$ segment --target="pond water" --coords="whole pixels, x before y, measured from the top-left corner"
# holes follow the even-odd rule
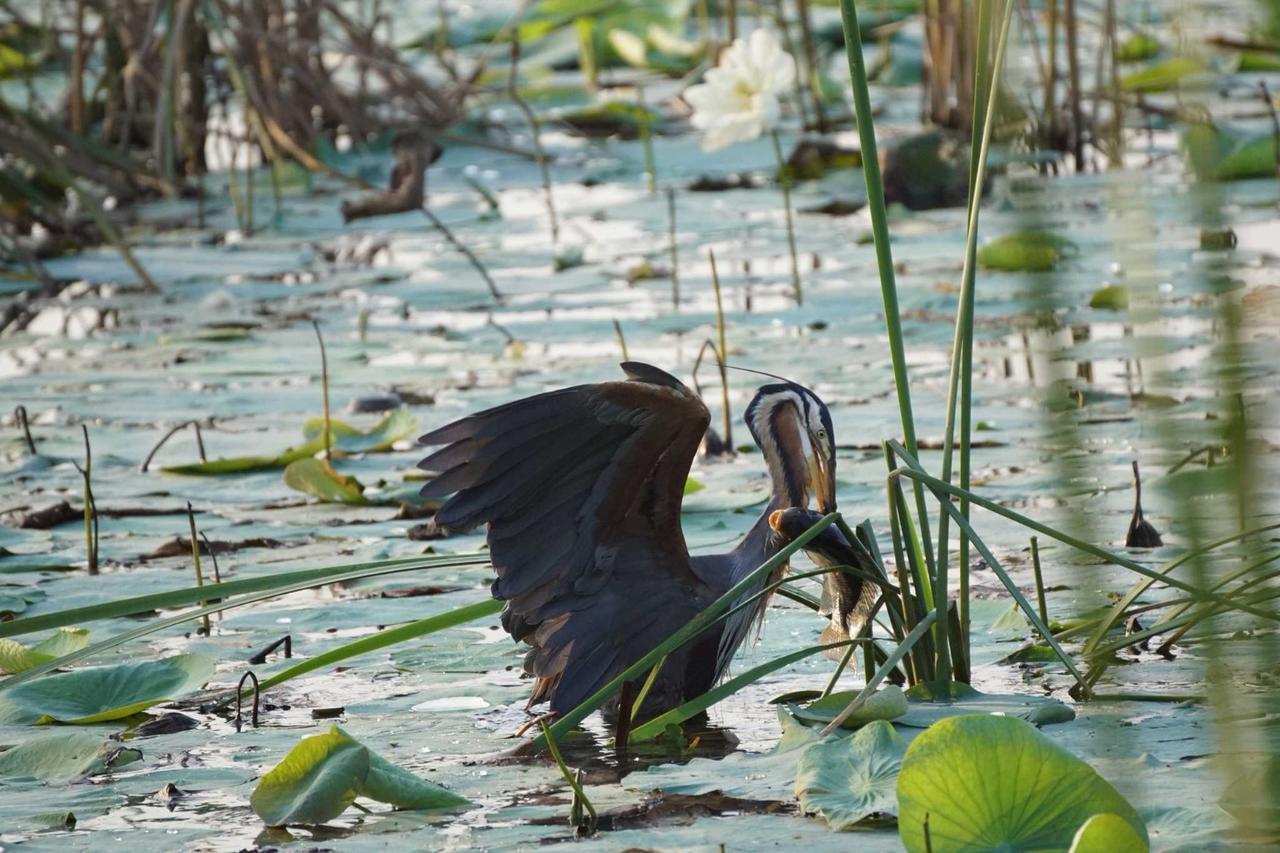
[[[223,579],[423,553],[472,553],[482,535],[413,542],[395,507],[320,504],[289,488],[277,469],[215,478],[161,472],[198,459],[194,432],[177,432],[143,474],[139,464],[170,426],[197,419],[209,458],[275,453],[302,442],[302,423],[321,413],[320,366],[312,320],[324,331],[334,416],[366,429],[381,416],[347,412],[348,401],[387,391],[402,396],[420,434],[472,411],[552,388],[619,377],[618,323],[629,355],[687,378],[702,342],[716,333],[708,251],[718,258],[731,362],[796,378],[830,404],[838,442],[840,510],[887,535],[882,440],[901,432],[868,217],[797,214],[805,303],[792,300],[783,213],[774,187],[691,193],[686,185],[702,175],[771,171],[773,153],[766,139],[708,157],[686,131],[656,137],[658,184],[675,188],[678,306],[670,277],[626,281],[640,263],[670,267],[667,197],[647,191],[639,142],[587,140],[547,125],[562,246],[552,246],[537,165],[520,156],[453,143],[429,172],[430,207],[483,262],[506,299],[495,304],[473,267],[416,212],[343,225],[338,202],[359,194],[329,179],[287,189],[277,210],[264,171],[257,176],[255,232],[241,234],[222,179],[213,178],[203,227],[185,201],[142,207],[130,236],[162,294],[139,292],[121,258],[105,247],[46,263],[53,276],[79,279],[20,333],[0,339],[4,402],[26,405],[41,457],[32,461],[13,427],[5,431],[0,508],[7,520],[81,494],[82,424],[92,440],[94,497],[101,511],[101,575],[86,576],[83,530],[75,521],[41,531],[0,526],[0,596],[27,596],[25,616],[191,584],[190,556],[148,556],[187,531],[188,500],[202,534],[244,547],[218,554]],[[1190,181],[1172,133],[1133,134],[1130,169],[1047,178],[1022,165],[996,175],[981,218],[983,240],[1032,226],[1067,236],[1079,249],[1051,273],[980,272],[977,293],[973,482],[993,500],[1121,551],[1133,506],[1132,459],[1143,464],[1145,510],[1167,545],[1128,556],[1154,567],[1186,547],[1185,503],[1167,473],[1192,450],[1212,443],[1224,407],[1220,353],[1231,347],[1256,458],[1256,523],[1277,521],[1280,181],[1261,179],[1204,186]],[[0,844],[30,849],[127,845],[136,850],[226,850],[293,845],[344,850],[529,846],[570,840],[568,789],[553,763],[500,761],[526,717],[522,653],[491,618],[324,669],[267,692],[261,727],[244,731],[192,700],[176,708],[194,727],[162,734],[133,731],[160,709],[127,722],[73,728],[125,738],[143,759],[78,785],[5,784],[0,803]],[[642,752],[618,766],[598,717],[587,722],[592,741],[565,745],[569,765],[586,767],[586,793],[614,828],[578,843],[594,849],[760,847],[899,849],[892,823],[838,836],[798,810],[766,760],[780,735],[773,695],[824,685],[834,664],[817,656],[776,672],[711,709],[710,730],[690,756]],[[996,663],[1024,640],[1028,627],[1007,618],[1012,599],[983,563],[973,571],[973,685],[990,693],[1052,696],[1074,707],[1076,718],[1043,731],[1092,764],[1140,809],[1158,850],[1226,845],[1222,768],[1256,755],[1276,718],[1249,710],[1228,731],[1201,702],[1070,699],[1071,678],[1057,665]],[[386,577],[286,596],[215,617],[211,637],[180,625],[104,657],[122,661],[195,650],[218,658],[211,688],[233,687],[255,651],[288,633],[296,656],[311,657],[355,637],[486,598],[490,571],[480,566]],[[467,796],[475,805],[451,816],[352,810],[317,830],[266,830],[248,805],[254,782],[301,738],[336,723],[391,761]],[[926,448],[940,443],[964,230],[964,211],[895,212],[892,233],[917,425]],[[705,486],[685,500],[684,533],[695,553],[724,549],[755,520],[769,487],[758,452],[696,463],[691,475]],[[1177,644],[1172,658],[1125,652],[1097,686],[1101,694],[1203,695],[1215,646],[1193,632]],[[1062,620],[1105,604],[1134,577],[1041,537],[1049,613]],[[758,642],[740,652],[735,672],[816,642],[824,621],[794,602],[774,599]],[[382,491],[403,488],[422,452],[403,439],[389,452],[343,457],[337,468]],[[1033,589],[1026,530],[990,513],[975,512],[977,529],[1026,593]],[[1227,640],[1232,689],[1259,697],[1276,676],[1250,669],[1261,635],[1244,631]],[[861,171],[845,170],[795,188],[797,211],[863,195]],[[884,141],[913,132],[919,89],[876,87]],[[741,416],[757,377],[729,374],[734,443],[750,441]],[[1129,310],[1089,308],[1090,297],[1107,283],[1126,283],[1137,296]],[[1202,251],[1199,237],[1216,216],[1240,238],[1234,251]],[[342,166],[382,183],[389,157],[349,154]],[[1210,524],[1230,523],[1232,507],[1208,499],[1189,503]],[[722,417],[714,368],[699,372],[716,427]],[[138,626],[133,619],[87,624],[96,640]],[[1243,96],[1212,101],[1224,116],[1256,114]],[[0,744],[22,744],[39,729],[0,724]],[[1230,80],[1241,90],[1280,75],[1237,73]],[[584,263],[556,272],[552,260],[578,248]],[[1240,308],[1242,325],[1224,325],[1223,304]],[[500,212],[491,216],[475,182],[495,196]],[[921,462],[936,472],[942,454],[925,449]],[[862,685],[861,669],[841,677],[844,689]],[[686,795],[654,806],[657,788]],[[258,675],[284,667],[274,655]],[[1224,572],[1242,555],[1223,553]]]

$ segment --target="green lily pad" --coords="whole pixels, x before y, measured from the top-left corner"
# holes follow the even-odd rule
[[[273,456],[263,455],[225,458],[196,463],[161,468],[166,473],[188,475],[221,475],[283,468],[298,460],[313,457],[324,449],[323,433],[324,423],[322,416],[307,421],[303,427],[305,442]],[[405,409],[398,409],[391,412],[370,430],[364,431],[338,420],[330,420],[331,450],[345,454],[379,452],[389,450],[395,442],[412,434],[417,426],[417,418]]]
[[[906,741],[889,722],[876,719],[852,735],[827,739],[809,746],[800,756],[796,771],[795,791],[805,813],[820,813],[834,831],[846,829],[875,814],[897,815],[896,781],[907,746]]]
[[[611,101],[556,114],[554,120],[568,125],[575,130],[589,137],[600,138],[615,136],[625,139],[637,139],[645,126],[655,127],[661,123],[660,115],[642,106],[618,101]]]
[[[1045,271],[1053,269],[1061,258],[1075,253],[1077,247],[1071,241],[1050,233],[1034,231],[1024,231],[1003,235],[979,247],[977,259],[985,268],[1006,271]]]
[[[687,495],[695,493],[705,488],[705,484],[692,477],[687,477],[682,494]]]
[[[1204,72],[1206,68],[1203,63],[1196,59],[1179,55],[1121,77],[1120,86],[1126,90],[1139,93],[1153,93],[1167,91],[1175,88],[1186,78]]]
[[[46,598],[46,594],[43,590],[32,587],[7,586],[0,589],[0,617],[11,617],[25,612],[30,605],[42,601]]]
[[[1129,63],[1145,61],[1158,55],[1161,49],[1159,41],[1153,36],[1146,32],[1138,31],[1121,42],[1117,51],[1117,59],[1122,63]]]
[[[1224,181],[1275,177],[1277,162],[1276,138],[1272,128],[1261,131],[1245,130],[1223,124],[1214,125],[1202,124],[1189,128],[1183,136],[1183,147],[1193,171],[1200,179]]]
[[[877,720],[894,720],[908,712],[907,698],[902,689],[894,685],[887,685],[869,697],[861,707],[842,724],[843,728],[857,728]],[[806,706],[789,706],[790,711],[801,721],[812,724],[827,724],[836,718],[860,691],[844,691],[832,694]]]
[[[0,724],[95,723],[121,719],[150,707],[185,695],[203,686],[212,674],[215,661],[209,656],[188,654],[158,660],[81,669],[45,677],[21,684],[0,693]]]
[[[29,648],[11,639],[0,639],[0,673],[15,674],[49,662],[70,653],[87,647],[89,643],[89,632],[84,628],[64,627],[36,645]]]
[[[718,791],[729,797],[754,800],[789,800],[794,794],[795,771],[801,751],[818,740],[816,731],[798,721],[780,707],[777,713],[783,735],[773,750],[763,753],[737,751],[718,759],[695,757],[683,764],[657,765],[627,776],[626,784],[629,789],[647,791],[660,790],[664,793],[693,796]]]
[[[1147,853],[1148,846],[1128,821],[1116,814],[1107,813],[1094,815],[1076,832],[1069,853]]]
[[[419,809],[455,808],[469,803],[465,798],[416,776],[382,759],[335,725],[326,733],[302,739],[277,766],[262,777],[250,798],[251,806],[267,825],[322,824],[344,812],[358,796],[364,796],[402,808]]]
[[[141,751],[83,732],[64,732],[37,737],[0,754],[0,777],[15,779],[32,779],[52,783],[65,783],[106,772],[142,759]]]
[[[365,505],[370,502],[363,494],[364,488],[355,477],[340,475],[327,460],[315,458],[297,459],[286,467],[283,477],[285,484],[291,488],[326,502]]]
[[[1120,311],[1127,310],[1129,306],[1129,290],[1126,286],[1112,284],[1103,287],[1094,292],[1089,301],[1089,307],[1100,310]]]
[[[1271,72],[1280,71],[1280,55],[1271,52],[1252,50],[1240,51],[1236,68],[1237,72]]]
[[[964,715],[981,714],[1001,715],[1018,718],[1036,725],[1042,725],[1068,721],[1076,717],[1072,708],[1053,698],[1041,698],[1025,695],[985,694],[965,684],[953,682],[950,686],[951,699],[943,701],[934,700],[929,683],[919,684],[907,689],[908,710],[894,721],[898,724],[916,728],[928,728],[941,720]]]
[[[1128,823],[1145,845],[1147,834],[1145,825],[1132,806],[1091,767],[1024,722],[1002,716],[970,715],[941,720],[915,739],[906,752],[897,784],[900,839],[908,851],[943,850],[1067,850],[1081,827],[1096,814],[1115,814]],[[929,839],[924,835],[927,818]]]
[[[404,409],[394,409],[370,430],[364,431],[338,420],[330,420],[331,448],[342,453],[365,453],[389,450],[395,442],[412,434],[418,428],[417,418],[410,412]],[[315,417],[304,423],[304,435],[309,443],[323,440],[324,417]]]

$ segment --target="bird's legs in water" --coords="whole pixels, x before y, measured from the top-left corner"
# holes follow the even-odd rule
[[[557,712],[549,711],[528,720],[519,727],[512,737],[521,737],[531,729],[538,726],[543,722],[550,724],[554,722],[560,716]]]

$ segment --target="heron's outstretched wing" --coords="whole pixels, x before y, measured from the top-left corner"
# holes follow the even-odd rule
[[[682,497],[691,462],[710,419],[704,404],[675,378],[651,366],[630,362],[621,365],[630,380],[579,386],[534,396],[469,416],[419,438],[420,444],[445,446],[422,461],[420,467],[440,473],[422,489],[423,496],[452,496],[436,514],[436,524],[449,531],[464,531],[487,522],[491,559],[498,576],[492,587],[495,598],[507,601],[502,623],[512,635],[533,645],[526,667],[541,679],[534,698],[549,695],[555,712],[568,710],[675,630],[707,600],[705,585],[693,572],[680,525]]]

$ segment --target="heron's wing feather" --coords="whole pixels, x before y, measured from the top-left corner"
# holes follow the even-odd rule
[[[512,634],[533,644],[530,668],[543,678],[554,679],[553,709],[571,696],[586,695],[678,627],[678,623],[653,625],[653,612],[684,613],[702,597],[691,592],[702,584],[692,570],[680,524],[680,509],[689,467],[710,419],[704,404],[675,378],[649,365],[624,364],[630,380],[580,386],[531,397],[467,417],[420,438],[420,443],[445,445],[419,464],[440,474],[423,488],[424,496],[452,495],[436,515],[437,526],[459,532],[487,522],[491,558],[498,576],[492,589],[495,597],[508,601],[503,621]],[[643,619],[635,610],[642,605],[650,614]]]

